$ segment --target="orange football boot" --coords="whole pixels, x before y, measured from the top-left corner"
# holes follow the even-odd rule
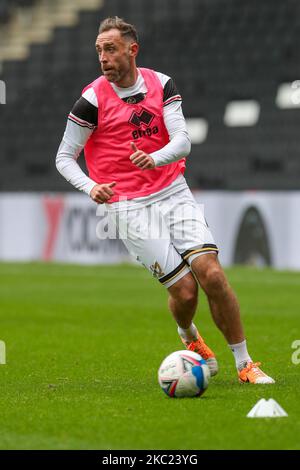
[[[260,362],[255,363],[251,362],[248,362],[247,364],[242,370],[238,371],[238,374],[240,383],[244,383],[263,384],[271,384],[275,383],[274,379],[273,379],[267,375],[259,368],[260,364]]]
[[[213,376],[217,374],[218,370],[218,365],[217,361],[213,352],[205,343],[203,339],[197,331],[197,340],[191,342],[184,339],[180,336],[181,339],[183,343],[188,350],[192,351],[201,355],[202,357],[206,362],[209,368],[211,376]]]

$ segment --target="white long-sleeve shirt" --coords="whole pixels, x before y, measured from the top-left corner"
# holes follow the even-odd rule
[[[97,183],[87,176],[81,169],[77,162],[79,156],[90,136],[97,126],[98,114],[98,104],[96,95],[92,87],[84,92],[79,100],[75,104],[69,116],[63,138],[58,150],[56,158],[56,165],[58,170],[73,186],[89,195],[92,189]],[[164,121],[170,140],[163,148],[150,154],[154,161],[156,166],[163,166],[178,160],[190,153],[191,145],[182,110],[182,100],[172,79],[166,75],[156,72],[164,90],[164,107],[163,111]],[[147,90],[142,74],[139,71],[136,83],[132,87],[126,88],[119,88],[114,83],[110,83],[114,90],[120,98],[126,101],[134,96],[137,99],[142,99]]]

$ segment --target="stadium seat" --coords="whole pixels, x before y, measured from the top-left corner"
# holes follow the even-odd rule
[[[277,1],[203,0],[169,0],[149,2],[145,0],[109,0],[98,13],[82,11],[76,26],[56,28],[49,44],[35,44],[31,46],[29,58],[23,61],[6,61],[3,65],[0,79],[7,83],[7,105],[0,108],[0,120],[6,124],[0,129],[1,147],[1,161],[4,166],[9,164],[5,154],[13,144],[13,157],[26,177],[26,185],[33,190],[41,187],[37,176],[40,172],[47,190],[71,190],[70,186],[55,173],[54,158],[63,133],[67,115],[80,94],[83,87],[99,75],[99,66],[93,45],[100,21],[107,16],[116,14],[137,25],[141,40],[141,48],[138,65],[160,70],[173,77],[183,98],[183,109],[186,117],[204,117],[209,123],[208,137],[203,144],[193,145],[186,174],[191,184],[210,189],[235,189],[239,188],[276,189],[280,177],[280,188],[291,189],[299,187],[295,173],[300,145],[299,125],[300,109],[282,110],[277,108],[275,101],[278,84],[300,78],[300,67],[298,59],[300,42],[300,3],[296,0]],[[257,124],[250,128],[229,128],[223,123],[224,110],[230,100],[255,99],[260,105],[261,111]],[[0,2],[0,21],[11,12],[12,6],[32,4],[30,0],[8,2],[4,0]],[[3,170],[0,178],[1,188],[19,189],[24,180],[7,181]]]

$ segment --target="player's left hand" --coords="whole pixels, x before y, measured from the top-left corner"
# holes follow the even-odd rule
[[[131,142],[131,148],[134,153],[130,154],[130,159],[132,162],[134,164],[142,170],[151,169],[155,168],[155,163],[152,157],[148,154],[138,149],[134,143],[135,142]]]

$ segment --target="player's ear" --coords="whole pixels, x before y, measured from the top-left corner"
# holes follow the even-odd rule
[[[139,45],[135,42],[134,42],[130,44],[129,52],[131,56],[136,57],[138,53],[139,49]]]

